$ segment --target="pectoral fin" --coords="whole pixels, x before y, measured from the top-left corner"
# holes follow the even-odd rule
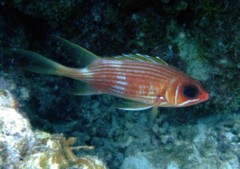
[[[152,125],[154,122],[154,121],[158,115],[159,113],[158,108],[159,107],[155,105],[151,111],[150,116],[149,123],[151,127]]]
[[[151,105],[139,102],[129,100],[125,100],[121,102],[119,102],[116,106],[117,108],[122,110],[135,111],[144,110],[154,107]]]

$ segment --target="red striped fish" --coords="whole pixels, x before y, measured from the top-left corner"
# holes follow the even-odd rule
[[[27,58],[30,63],[26,68],[28,70],[33,72],[64,76],[75,79],[86,83],[77,88],[74,93],[80,95],[107,94],[130,100],[120,105],[119,108],[127,110],[140,110],[152,107],[181,107],[193,105],[208,100],[208,94],[197,80],[194,79],[173,67],[167,64],[159,58],[155,58],[144,55],[137,54],[133,55],[123,55],[112,58],[101,58],[83,48],[72,43],[62,38],[57,38],[75,54],[80,62],[80,68],[72,68],[64,66],[43,56],[36,53],[20,49],[16,52]]]

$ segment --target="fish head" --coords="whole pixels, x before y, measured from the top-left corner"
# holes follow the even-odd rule
[[[185,78],[180,78],[173,80],[170,86],[166,91],[166,96],[165,96],[169,104],[170,104],[174,107],[184,107],[193,105],[208,100],[209,97],[208,94],[201,84],[196,80],[192,78],[188,77],[183,77]]]

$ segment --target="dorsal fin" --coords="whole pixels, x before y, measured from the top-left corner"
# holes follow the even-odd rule
[[[98,56],[84,48],[73,43],[61,37],[54,35],[52,37],[60,41],[69,52],[71,56],[72,54],[74,57],[74,61],[78,66],[82,68],[85,67],[95,60],[99,58]]]
[[[115,59],[124,60],[130,60],[137,61],[148,62],[162,64],[167,65],[167,63],[158,57],[154,57],[146,55],[138,54],[139,53],[135,54],[127,54],[119,55],[114,57]]]

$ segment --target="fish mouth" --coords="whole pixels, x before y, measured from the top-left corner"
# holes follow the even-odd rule
[[[209,98],[209,94],[208,93],[204,93],[202,96],[202,101],[207,101]]]

